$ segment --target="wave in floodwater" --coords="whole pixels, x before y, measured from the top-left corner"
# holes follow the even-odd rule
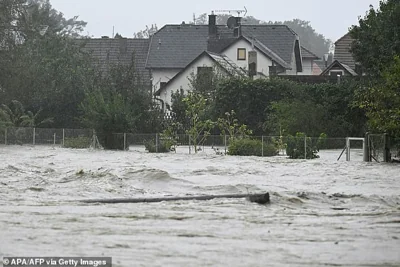
[[[265,158],[247,157],[231,157],[208,154],[189,155],[175,154],[156,155],[139,152],[94,151],[39,147],[11,147],[0,147],[0,253],[0,257],[11,255],[40,256],[112,256],[115,266],[167,265],[172,266],[266,266],[312,266],[400,266],[400,226],[400,183],[397,165],[336,161],[340,151],[322,151],[320,159],[309,161],[288,159],[284,157]],[[82,203],[78,200],[93,199],[160,197],[204,195],[264,193],[270,192],[271,204],[259,205],[240,199],[216,199],[208,201],[183,201],[111,205]]]

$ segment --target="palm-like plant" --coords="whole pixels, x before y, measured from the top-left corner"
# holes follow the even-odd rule
[[[30,111],[26,111],[22,103],[16,100],[13,100],[10,105],[4,105],[6,104],[1,105],[0,110],[0,126],[5,127],[36,127],[41,125],[45,123],[53,123],[53,118],[47,118],[43,120],[38,121],[39,116],[42,111],[42,109],[35,113]]]

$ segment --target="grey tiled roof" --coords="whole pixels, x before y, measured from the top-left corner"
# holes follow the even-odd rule
[[[302,58],[318,59],[321,59],[309,50],[302,46],[301,47],[301,52]]]
[[[149,55],[146,68],[183,68],[186,66],[201,53],[209,49],[208,34],[208,25],[193,25],[188,24],[184,25],[166,25],[153,35],[151,42]],[[242,25],[242,35],[249,38],[255,38],[261,43],[275,53],[289,65],[292,63],[295,41],[298,37],[291,29],[284,25]],[[218,26],[218,34],[221,39],[227,38],[230,39],[233,37],[233,31],[224,26]],[[217,52],[216,49],[211,49],[211,51]]]
[[[257,47],[259,49],[274,61],[283,67],[287,69],[291,69],[292,68],[290,64],[285,61],[278,55],[271,50],[258,40],[256,38],[255,43],[255,47]]]
[[[97,66],[101,71],[106,72],[109,70],[112,65],[129,65],[131,62],[133,57],[137,72],[141,75],[141,78],[145,84],[150,84],[150,72],[145,68],[148,52],[150,40],[148,39],[125,39],[101,38],[99,39],[78,39],[77,42],[82,45],[84,50],[91,53],[94,58],[97,59]]]

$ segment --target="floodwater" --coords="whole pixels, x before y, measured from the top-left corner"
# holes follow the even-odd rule
[[[400,167],[396,165],[361,162],[361,154],[350,162],[336,160],[341,151],[322,151],[320,160],[291,160],[284,157],[263,158],[222,156],[204,152],[196,155],[183,153],[151,154],[141,151],[124,152],[93,150],[77,150],[47,147],[0,146],[0,259],[4,256],[68,257],[95,256],[113,257],[113,266],[400,266]],[[267,205],[252,204],[244,199],[218,199],[207,201],[185,201],[131,204],[85,204],[77,201],[88,199],[123,198],[248,193],[260,193],[271,192],[271,203]]]

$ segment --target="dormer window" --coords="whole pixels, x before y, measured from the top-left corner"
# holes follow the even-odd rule
[[[246,49],[244,48],[238,48],[237,51],[237,60],[246,60]]]

